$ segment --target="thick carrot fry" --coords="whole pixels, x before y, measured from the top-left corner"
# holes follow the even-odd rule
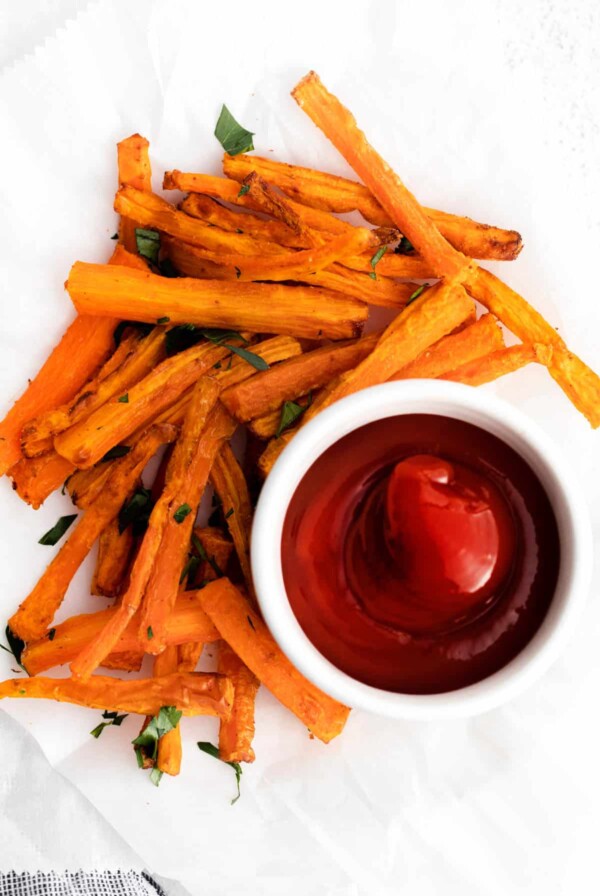
[[[9,470],[9,474],[13,481],[13,487],[21,498],[37,510],[50,494],[64,483],[75,469],[69,461],[59,455],[56,451],[52,451],[38,458],[31,459],[23,458]]]
[[[221,400],[232,414],[243,423],[279,408],[284,401],[293,400],[324,385],[341,373],[355,366],[371,352],[377,343],[381,333],[367,335],[358,340],[326,346],[306,353],[277,365],[270,369],[234,386],[230,386],[221,393]]]
[[[165,173],[163,184],[165,190],[176,189],[184,192],[199,193],[256,211],[263,211],[262,205],[247,194],[240,194],[240,185],[231,179],[203,174],[187,173],[174,170]],[[339,234],[351,229],[352,225],[338,218],[326,211],[322,211],[305,204],[297,203],[288,197],[286,201],[288,206],[292,208],[298,217],[307,227],[324,233]],[[287,245],[283,240],[279,239],[280,245]]]
[[[600,377],[567,348],[548,323],[517,293],[491,274],[452,249],[399,178],[369,144],[350,113],[323,86],[315,73],[311,72],[297,86],[293,92],[295,99],[347,160],[388,213],[391,219],[406,235],[437,275],[458,279],[464,282],[471,294],[504,323],[525,343],[549,344],[556,347],[548,369],[568,397],[594,427],[600,426]]]
[[[253,588],[249,554],[250,533],[252,518],[252,509],[245,476],[229,444],[224,444],[215,458],[210,474],[210,478],[216,493],[220,499],[228,529],[232,538],[245,581],[252,594]]]
[[[134,331],[123,340],[113,355],[102,368],[96,378],[88,382],[70,402],[39,417],[27,424],[22,430],[22,441],[23,453],[30,457],[52,447],[52,443],[46,444],[49,439],[87,417],[95,410],[111,399],[122,400],[127,394],[129,387],[146,375],[165,357],[165,330],[161,327],[155,327],[149,335],[141,339],[139,331]]]
[[[140,639],[149,653],[157,654],[164,650],[167,620],[175,603],[196,514],[214,460],[224,439],[232,436],[235,425],[225,409],[219,406],[213,408],[218,396],[218,388],[213,380],[208,379],[206,383],[199,381],[197,394],[192,398],[181,437],[190,441],[189,458],[181,472],[177,471],[179,453],[176,448],[167,471],[167,487],[172,484],[172,497],[159,551],[146,589],[140,623]],[[182,508],[186,514],[181,517]]]
[[[258,614],[244,595],[224,577],[211,583],[197,593],[201,605],[213,621],[223,638],[258,679],[322,741],[327,742],[342,732],[350,710],[322,692],[302,676],[282,652]]]
[[[227,208],[211,198],[192,192],[180,205],[180,209],[184,211],[191,216],[213,224],[227,231],[235,233],[243,232],[258,240],[271,241],[290,248],[308,248],[312,245],[312,241],[299,235],[291,228],[282,222],[263,218],[253,214],[236,211]]]
[[[334,339],[347,338],[358,334],[369,313],[364,304],[317,287],[287,286],[277,283],[234,283],[219,281],[200,281],[190,278],[171,279],[152,274],[105,266],[76,262],[70,272],[67,288],[76,307],[81,312],[114,315],[152,323],[167,315],[173,324],[192,323],[207,327],[218,327],[284,334],[314,339],[322,336]]]
[[[0,697],[49,699],[98,709],[152,716],[158,713],[162,706],[173,705],[186,716],[211,715],[227,718],[230,713],[233,700],[233,686],[229,680],[221,675],[209,673],[176,673],[159,678],[151,679],[125,680],[103,676],[95,676],[84,682],[72,679],[32,678],[8,680],[0,683]]]
[[[99,537],[97,560],[92,580],[91,589],[92,594],[108,597],[117,597],[120,593],[128,572],[134,543],[134,539],[130,526],[124,532],[120,532],[118,518],[114,518],[106,527]]]
[[[467,362],[444,374],[439,378],[476,386],[492,381],[506,374],[514,371],[534,361],[547,367],[551,362],[555,347],[539,344],[520,344],[492,352],[486,355]]]
[[[257,678],[234,652],[228,644],[222,641],[218,648],[218,672],[231,680],[234,688],[234,699],[230,718],[220,721],[219,736],[219,758],[226,762],[253,762],[255,758],[252,742],[255,733],[254,710],[256,695],[260,684]]]
[[[151,167],[149,157],[149,142],[138,134],[134,134],[117,144],[117,152],[119,187],[130,186],[142,191],[151,191]],[[134,254],[137,250],[137,245],[135,229],[141,225],[139,221],[126,217],[121,217],[119,228],[119,241],[128,250]]]
[[[281,425],[282,411],[281,406],[275,410],[247,422],[246,425],[250,431],[260,439],[266,440],[276,436]],[[305,408],[311,404],[310,400],[311,396],[301,396],[294,400],[300,407]]]
[[[502,332],[492,314],[486,314],[474,323],[457,333],[446,336],[426,350],[417,358],[396,373],[391,379],[426,378],[434,378],[443,376],[449,371],[503,348],[504,343]]]
[[[36,675],[53,667],[70,663],[90,640],[96,637],[117,612],[116,606],[98,612],[72,617],[54,627],[51,640],[48,633],[41,638],[28,644],[22,655],[22,661],[30,675]],[[194,590],[179,594],[174,608],[167,622],[166,644],[187,646],[186,642],[191,639],[204,643],[211,643],[219,639],[218,632],[199,604]],[[142,648],[138,639],[139,621],[137,617],[131,621],[115,644],[114,652],[107,657],[103,665],[114,656],[140,653]]]
[[[114,474],[96,501],[79,521],[69,538],[64,543],[34,588],[9,621],[10,628],[25,641],[39,638],[51,622],[64,597],[73,576],[87,555],[95,541],[106,526],[118,513],[125,499],[139,478],[145,466],[161,444],[173,438],[172,427],[152,427],[146,440],[121,459],[115,468]]]
[[[295,200],[328,212],[347,212],[358,210],[370,223],[386,226],[398,223],[388,211],[384,210],[382,201],[369,184],[365,186],[347,179],[315,170],[287,164],[264,158],[240,154],[234,157],[224,156],[223,164],[224,174],[241,183],[250,171],[255,171]],[[517,232],[482,224],[467,218],[432,209],[425,209],[426,213],[449,242],[462,252],[474,257],[507,260],[515,259],[522,247],[522,240]],[[293,94],[299,103],[305,109],[302,81]],[[305,110],[319,127],[311,105],[311,111]],[[313,103],[319,98],[310,96]]]

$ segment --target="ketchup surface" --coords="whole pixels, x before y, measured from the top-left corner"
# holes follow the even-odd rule
[[[497,671],[519,653],[538,629],[552,600],[559,569],[559,538],[554,513],[542,485],[527,463],[500,439],[471,424],[435,415],[404,415],[368,424],[332,445],[309,469],[295,492],[287,512],[282,539],[282,562],[285,585],[293,609],[307,636],[330,661],[353,677],[379,688],[406,693],[437,693],[464,687]]]

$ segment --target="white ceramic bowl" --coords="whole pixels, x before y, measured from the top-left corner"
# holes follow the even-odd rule
[[[324,411],[302,428],[279,457],[262,490],[254,519],[251,550],[252,567],[257,596],[266,622],[284,653],[309,680],[347,705],[390,717],[429,719],[467,716],[486,711],[512,698],[540,676],[556,658],[572,632],[589,590],[592,567],[592,538],[587,505],[572,470],[542,430],[514,407],[482,390],[458,384],[433,380],[408,380],[373,387],[349,396]],[[312,644],[297,621],[286,594],[281,565],[281,538],[286,511],[298,484],[315,460],[330,446],[355,429],[373,421],[409,413],[437,414],[472,423],[502,439],[525,459],[538,476],[552,504],[557,521],[561,547],[560,571],[553,601],[540,628],[522,652],[498,672],[468,687],[442,694],[416,695],[390,692],[362,683],[337,668]]]

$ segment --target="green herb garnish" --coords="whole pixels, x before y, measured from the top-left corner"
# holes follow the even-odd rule
[[[187,561],[183,568],[179,581],[180,585],[187,579],[189,581],[193,581],[200,563],[200,559],[193,554],[189,554]]]
[[[291,426],[305,413],[310,403],[304,406],[292,401],[285,401],[282,407],[280,421],[276,433],[276,437],[278,438],[284,430],[288,429]]]
[[[105,728],[112,725],[119,727],[126,718],[127,718],[128,714],[123,714],[119,715],[116,711],[104,711],[102,715],[103,719],[108,720],[102,722],[91,731],[90,734],[97,739]]]
[[[131,451],[131,446],[121,445],[117,445],[112,448],[101,458],[100,463],[108,462],[125,456]]]
[[[114,233],[110,238],[112,240],[118,240],[118,233]]]
[[[25,647],[25,642],[21,639],[11,630],[9,626],[6,626],[5,631],[5,636],[8,643],[8,647],[3,644],[0,644],[0,648],[12,655],[22,671],[28,672],[27,671],[21,660],[22,654]]]
[[[383,256],[387,250],[387,246],[381,246],[377,251],[370,260],[370,264],[374,272],[376,266]]]
[[[153,639],[153,630],[151,626],[148,626],[147,629],[147,638],[149,639]]]
[[[238,198],[243,196],[247,194],[248,193],[250,189],[250,185],[248,184],[243,184],[240,189],[238,193]]]
[[[135,491],[131,498],[122,506],[118,516],[118,522],[119,532],[122,534],[129,525],[131,525],[133,534],[137,536],[142,534],[147,527],[150,514],[152,510],[153,504],[150,490],[142,487]]]
[[[62,516],[54,526],[41,537],[38,542],[39,544],[53,546],[61,539],[77,517],[77,514]]]
[[[409,254],[413,252],[414,248],[411,242],[404,236],[403,236],[394,250],[395,254]]]
[[[191,508],[188,503],[183,503],[185,504],[180,505],[173,515],[173,519],[180,525],[191,512]]]
[[[215,129],[214,134],[227,154],[233,156],[242,153],[254,150],[252,138],[255,134],[247,130],[240,125],[231,114],[227,107],[223,104]]]
[[[240,789],[240,780],[243,773],[241,766],[238,762],[226,762],[235,772],[237,790],[237,794],[231,801],[231,805],[234,805],[241,796]],[[209,742],[198,742],[197,745],[199,749],[216,759],[222,761],[219,755],[218,747]]]
[[[154,265],[158,265],[158,261],[160,249],[160,235],[158,231],[140,228],[136,228],[135,233],[136,243],[138,254],[149,261]]]
[[[264,371],[269,369],[269,365],[263,358],[256,354],[247,350],[231,344],[224,340],[235,338],[245,342],[247,341],[237,331],[231,331],[215,329],[202,329],[202,334],[205,338],[228,349],[240,357],[256,369],[260,371]]]
[[[230,508],[224,515],[224,519],[226,520],[230,518],[234,513],[234,508]]]
[[[174,706],[163,706],[156,717],[155,715],[141,733],[132,742],[136,749],[136,756],[139,768],[144,766],[144,754],[154,761],[157,759],[159,741],[162,736],[177,727],[183,713]],[[151,777],[152,782],[157,787],[163,774]]]
[[[412,293],[407,302],[406,305],[407,306],[417,299],[425,290],[427,287],[427,283],[419,287]]]
[[[166,316],[165,316],[158,318],[156,321],[157,325],[162,325],[167,323],[170,322],[170,317]]]
[[[118,403],[129,403],[129,400],[128,393],[123,394],[125,395],[120,396],[117,400]]]

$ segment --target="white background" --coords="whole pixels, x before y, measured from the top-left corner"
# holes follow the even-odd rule
[[[475,0],[400,2],[190,2],[100,2],[62,27],[78,3],[29,3],[0,13],[4,44],[0,58],[1,271],[0,411],[7,410],[73,315],[62,284],[74,259],[103,261],[112,248],[115,141],[137,129],[150,139],[157,188],[165,167],[218,172],[219,148],[211,133],[222,101],[254,132],[257,152],[348,174],[342,161],[289,98],[289,90],[310,67],[351,107],[370,138],[424,203],[521,230],[526,245],[518,262],[494,267],[540,308],[581,356],[600,367],[600,299],[595,276],[600,244],[599,11],[595,0]],[[509,706],[477,719],[444,724],[392,723],[355,713],[341,739],[326,747],[307,739],[302,727],[265,693],[259,698],[255,765],[244,773],[242,800],[232,809],[227,803],[233,784],[229,770],[196,752],[194,741],[216,737],[211,721],[187,724],[183,773],[156,791],[136,768],[128,743],[136,731],[133,718],[96,741],[87,735],[98,713],[24,701],[3,707],[35,736],[53,765],[87,796],[150,868],[182,882],[195,894],[379,896],[402,892],[415,896],[596,893],[599,888],[596,854],[600,807],[600,766],[598,759],[600,672],[598,574],[584,620],[564,658],[532,690]],[[541,370],[529,369],[488,388],[520,406],[559,443],[585,484],[598,548],[600,525],[599,439]],[[0,605],[5,619],[34,583],[51,554],[36,540],[69,505],[56,496],[36,514],[18,501],[7,480],[0,482]],[[69,593],[63,616],[84,605],[90,572],[85,568]],[[43,861],[65,864],[56,844]],[[73,818],[69,840],[86,837]],[[31,862],[14,846],[12,865]]]

